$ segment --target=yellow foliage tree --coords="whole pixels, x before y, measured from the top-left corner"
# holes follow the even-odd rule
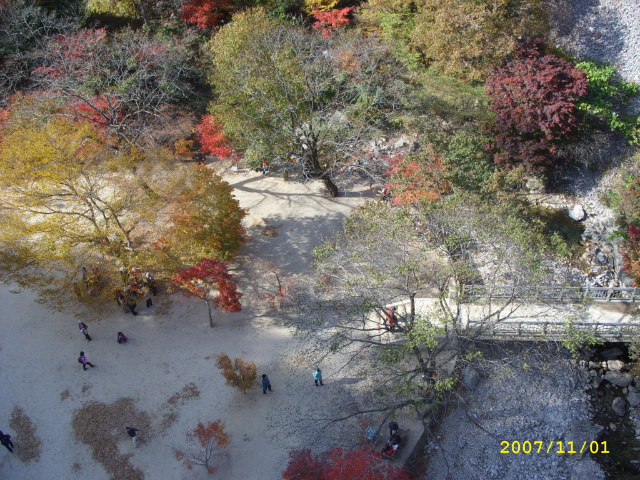
[[[140,17],[140,9],[139,11],[140,4],[139,0],[87,0],[87,9],[90,13],[103,14],[132,19]]]
[[[32,117],[30,122],[16,113],[17,122],[5,121],[0,149],[0,184],[3,190],[0,208],[4,228],[0,232],[0,267],[4,276],[25,286],[38,287],[47,299],[56,298],[62,305],[74,294],[90,303],[112,298],[112,290],[92,287],[80,268],[99,268],[99,285],[110,277],[118,275],[118,268],[135,260],[142,260],[138,251],[145,234],[142,227],[154,222],[162,208],[163,197],[150,191],[148,180],[152,165],[141,153],[133,149],[116,151],[103,142],[100,132],[87,122],[76,122],[60,116]]]
[[[471,82],[484,81],[491,67],[498,66],[514,51],[517,37],[531,37],[544,36],[549,29],[541,0],[372,0],[364,7],[362,17],[365,22],[380,29],[385,36],[398,42],[407,56],[417,56],[437,72]]]

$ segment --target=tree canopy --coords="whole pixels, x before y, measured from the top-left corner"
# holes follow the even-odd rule
[[[257,164],[263,159],[281,166],[301,169],[305,174],[322,178],[334,195],[338,192],[330,178],[332,170],[351,161],[372,134],[387,125],[396,105],[393,93],[398,86],[397,65],[393,65],[384,47],[373,39],[356,32],[326,37],[298,26],[285,24],[271,19],[263,9],[253,9],[235,16],[232,22],[222,28],[209,44],[209,50],[215,66],[210,78],[217,97],[211,108],[213,116],[222,123],[225,133],[243,152],[249,161]]]

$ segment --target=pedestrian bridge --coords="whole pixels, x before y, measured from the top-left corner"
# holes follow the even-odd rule
[[[485,340],[561,341],[568,335],[577,335],[607,342],[627,342],[640,337],[640,289],[624,287],[563,287],[541,286],[519,289],[515,294],[512,286],[491,287],[480,285],[464,285],[461,297],[461,310],[457,320],[461,329],[471,336]],[[385,334],[389,341],[402,341],[402,329],[409,316],[409,300],[374,309],[368,320],[381,328],[387,328],[385,309],[395,305],[400,327],[396,331]],[[438,307],[438,298],[415,298],[415,315],[424,315],[436,319],[441,316],[434,314]],[[515,297],[519,300],[506,308],[501,315],[483,323],[477,319],[485,318],[489,309],[505,304]],[[451,299],[447,299],[449,306],[455,308]],[[451,326],[442,324],[445,329]]]

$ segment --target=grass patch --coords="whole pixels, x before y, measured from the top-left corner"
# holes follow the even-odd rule
[[[425,108],[432,113],[446,120],[454,122],[488,122],[494,120],[494,114],[489,108],[489,98],[484,91],[484,85],[476,86],[471,86],[452,78],[439,75],[427,70],[416,80],[421,89],[419,95]]]

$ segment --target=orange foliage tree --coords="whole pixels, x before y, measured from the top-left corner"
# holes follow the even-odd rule
[[[194,465],[203,465],[211,475],[217,470],[211,463],[215,460],[220,458],[229,456],[227,449],[231,442],[231,438],[229,434],[225,432],[225,427],[222,421],[219,419],[214,422],[210,422],[206,425],[199,423],[193,431],[187,433],[187,438],[185,450],[175,449],[176,458],[184,462],[188,469],[192,469]]]
[[[334,9],[327,11],[322,11],[316,7],[312,11],[312,15],[317,19],[313,24],[314,28],[320,29],[324,38],[328,37],[340,27],[346,25],[351,21],[349,16],[354,7],[347,7],[340,9]]]
[[[235,6],[233,0],[189,0],[182,5],[182,18],[189,23],[191,23],[202,29],[212,28],[217,26],[231,14]]]
[[[228,158],[234,154],[235,152],[231,145],[231,142],[227,139],[222,130],[222,125],[218,122],[215,121],[212,115],[204,115],[201,122],[196,128],[198,135],[198,139],[201,145],[203,151],[224,159]]]
[[[246,214],[246,210],[241,208],[238,201],[232,195],[233,188],[218,175],[205,166],[196,166],[185,181],[184,190],[175,196],[174,212],[171,216],[171,225],[154,247],[166,255],[167,267],[173,270],[178,267],[197,263],[200,259],[214,257],[227,261],[237,253],[241,245],[246,241],[244,228],[241,223]]]
[[[247,390],[256,384],[257,376],[257,368],[254,362],[246,362],[239,358],[232,361],[228,355],[221,353],[216,356],[216,364],[222,371],[221,373],[226,380],[227,385],[237,388],[246,394]]]
[[[402,205],[426,201],[432,201],[440,199],[442,195],[451,191],[451,185],[445,177],[443,164],[439,157],[430,154],[424,158],[408,158],[403,155],[397,155],[387,160],[391,168],[387,173],[390,177],[390,182],[386,185],[391,191],[394,204]]]
[[[310,450],[294,450],[289,453],[290,459],[286,469],[282,474],[283,480],[350,480],[354,479],[363,480],[406,480],[410,479],[404,467],[396,467],[384,462],[380,453],[365,448],[350,451],[339,448],[333,448],[327,452],[314,456]]]
[[[204,258],[196,265],[180,270],[173,275],[172,280],[173,285],[178,287],[185,292],[205,301],[208,308],[210,327],[213,327],[212,307],[217,308],[224,312],[237,312],[241,311],[240,299],[242,295],[237,289],[237,284],[229,273],[225,262],[215,258]],[[216,296],[211,296],[212,289],[217,291]]]

